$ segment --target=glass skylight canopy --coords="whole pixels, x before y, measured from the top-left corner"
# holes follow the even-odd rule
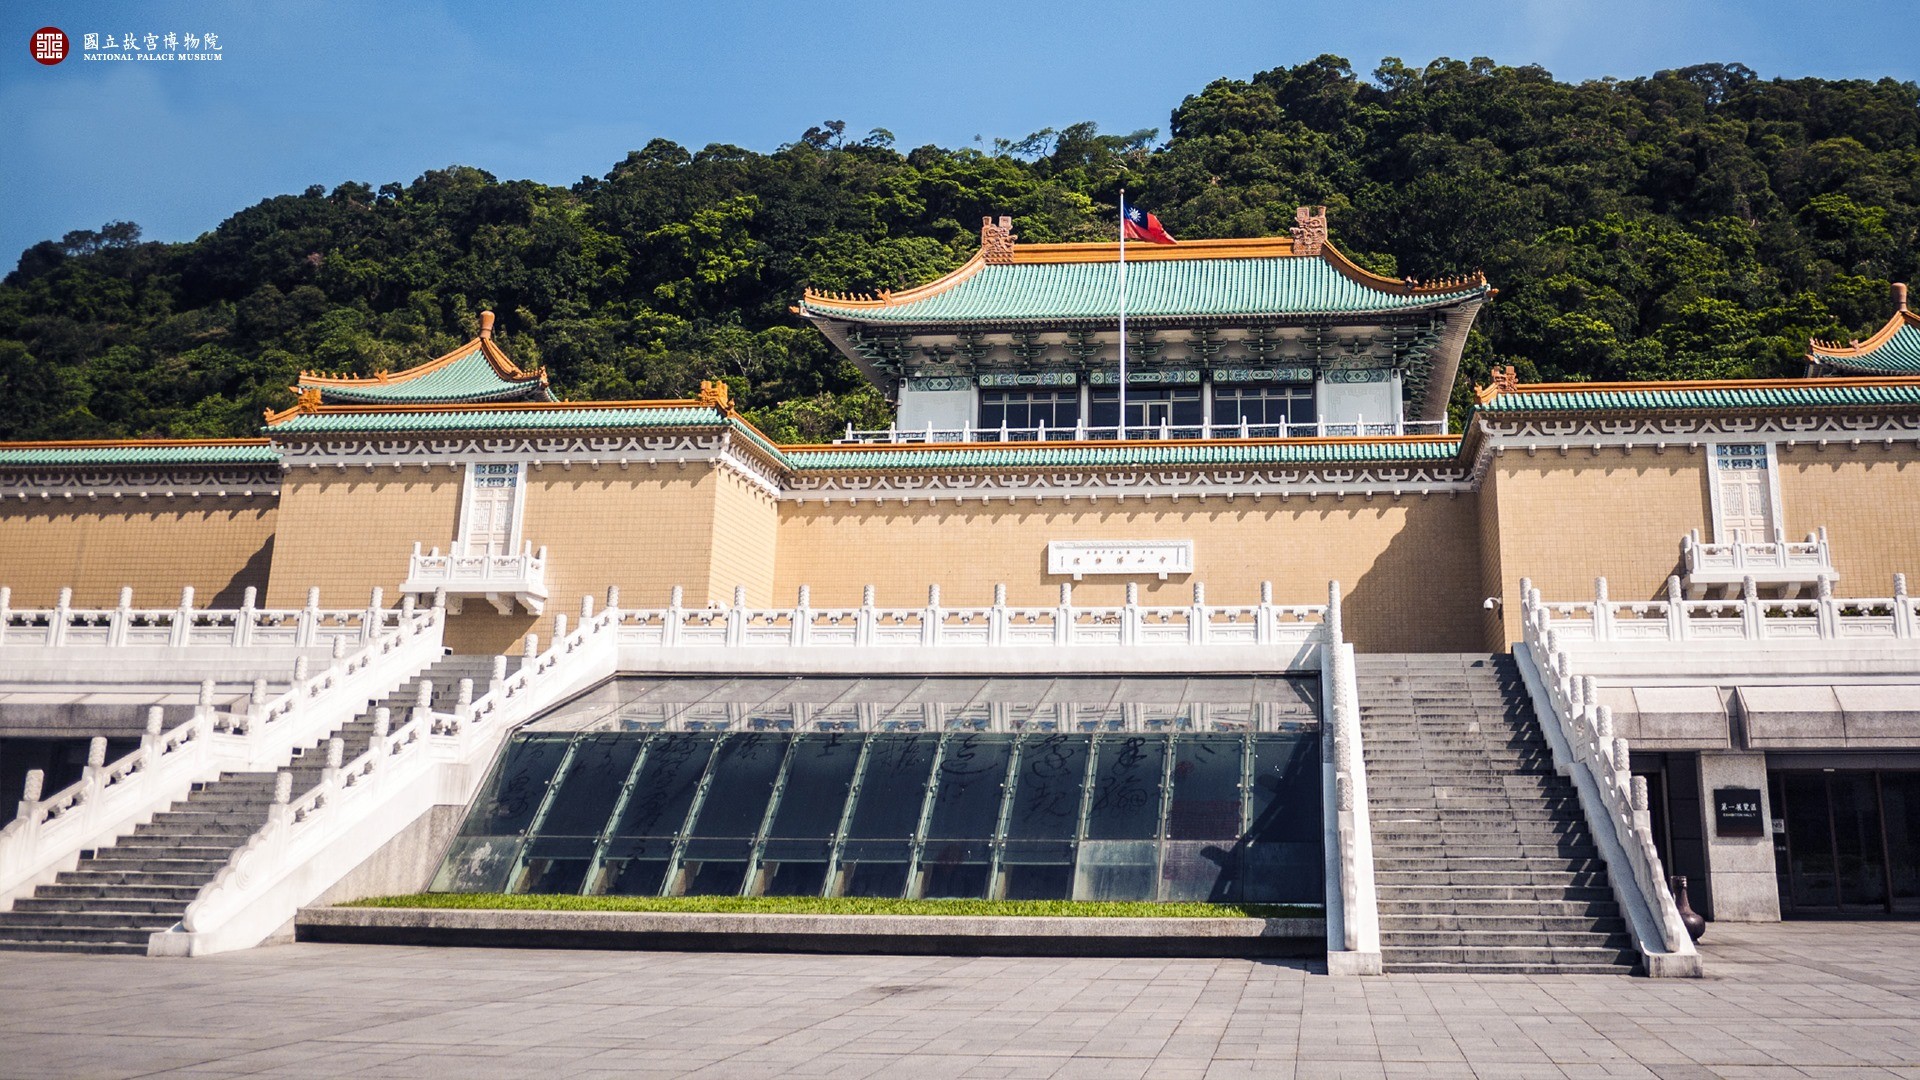
[[[769,895],[1322,902],[1321,758],[1315,682],[1282,678],[1074,678],[1053,679],[621,679],[576,700],[514,735],[476,801],[433,886],[440,891],[645,895]]]

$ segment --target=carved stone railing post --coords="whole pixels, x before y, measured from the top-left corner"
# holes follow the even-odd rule
[[[1270,644],[1277,638],[1276,625],[1277,617],[1274,610],[1272,581],[1262,581],[1260,584],[1255,636],[1258,644]]]
[[[1122,645],[1131,645],[1137,643],[1139,636],[1139,626],[1140,620],[1137,582],[1128,581],[1125,586],[1124,601],[1120,631],[1120,641]]]
[[[72,602],[72,587],[63,587],[58,593],[55,607],[49,629],[48,644],[57,647],[64,645],[67,634]]]
[[[675,585],[670,592],[669,603],[663,628],[663,644],[670,647],[679,644],[681,626],[684,617],[683,606],[684,595],[682,586]]]
[[[1743,610],[1742,614],[1746,639],[1752,641],[1763,640],[1766,636],[1764,608],[1759,599],[1755,579],[1750,575],[1743,578],[1742,587]]]
[[[296,645],[300,647],[312,646],[318,628],[319,616],[320,591],[318,587],[312,587],[308,590],[305,607],[298,616],[296,639]]]
[[[1678,575],[1668,575],[1665,592],[1667,605],[1666,618],[1668,639],[1675,642],[1686,640],[1688,635],[1687,614],[1681,580]]]
[[[746,623],[749,617],[746,607],[746,592],[744,586],[736,585],[733,590],[732,605],[727,615],[726,644],[737,647],[743,643]]]
[[[1003,645],[1006,640],[1009,617],[1007,611],[1007,589],[1005,583],[996,583],[993,590],[993,605],[989,614],[988,637],[989,644],[995,646]]]
[[[43,770],[33,769],[26,773],[22,794],[17,813],[17,819],[32,826],[38,823],[38,806],[43,793],[45,775]]]
[[[258,594],[257,587],[249,586],[243,591],[243,600],[236,629],[235,642],[238,646],[247,647],[253,643],[258,616],[257,605]]]
[[[592,595],[583,595],[580,610],[580,625],[584,627],[592,618],[594,607],[594,601]]]
[[[538,637],[536,633],[528,633],[523,640],[523,650],[520,670],[527,670],[533,668],[539,655],[538,642]]]
[[[564,644],[570,622],[564,613],[555,613],[553,620],[553,634],[551,639],[552,647],[559,647]]]
[[[856,644],[862,647],[872,645],[876,616],[875,608],[876,590],[874,584],[863,585],[861,605],[856,615]]]
[[[131,587],[124,586],[120,589],[117,607],[110,617],[107,644],[112,647],[124,644],[128,626],[131,620],[131,614],[133,591]]]
[[[1070,582],[1061,582],[1055,615],[1054,636],[1054,644],[1058,646],[1071,645],[1074,639],[1074,616],[1072,586]]]
[[[1209,644],[1209,623],[1205,601],[1204,582],[1195,582],[1192,587],[1192,605],[1188,618],[1188,644],[1196,646]]]
[[[797,587],[796,603],[790,618],[789,640],[792,645],[798,647],[808,645],[811,640],[811,605],[810,586],[803,584]]]
[[[1817,599],[1817,620],[1820,638],[1828,640],[1836,639],[1839,635],[1839,609],[1834,597],[1832,581],[1826,574],[1820,574],[1816,581]]]
[[[415,702],[409,717],[409,722],[416,721],[426,722],[430,720],[434,688],[433,680],[419,679],[416,689]]]
[[[5,644],[11,613],[11,586],[0,586],[0,645]]]
[[[1915,606],[1908,590],[1906,573],[1895,573],[1894,578],[1894,606],[1893,615],[1895,637],[1902,639],[1910,639],[1920,635],[1916,628]]]
[[[144,759],[150,765],[156,761],[159,755],[161,738],[163,733],[164,711],[161,706],[155,705],[148,708],[141,743]]]
[[[1613,638],[1613,614],[1610,603],[1607,577],[1599,576],[1594,580],[1595,600],[1593,615],[1593,628],[1594,640],[1602,642]]]
[[[939,584],[930,584],[928,588],[928,597],[927,606],[922,615],[921,644],[928,647],[938,645],[942,639],[942,610]]]

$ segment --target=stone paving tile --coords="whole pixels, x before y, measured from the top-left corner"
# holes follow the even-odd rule
[[[1657,1078],[1920,1077],[1920,924],[1812,923],[1710,928],[1707,980],[1665,981],[1598,976],[1399,976],[1330,980],[1309,964],[1215,960],[787,956],[287,946],[190,961],[0,953],[0,1080],[241,1076],[489,1079],[495,1077],[765,1077],[1008,1080],[1186,1080],[1368,1078]]]

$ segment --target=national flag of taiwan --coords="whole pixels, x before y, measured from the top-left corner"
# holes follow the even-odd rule
[[[1123,223],[1123,232],[1126,239],[1166,245],[1177,244],[1176,240],[1167,233],[1155,215],[1145,211],[1137,206],[1127,206]]]

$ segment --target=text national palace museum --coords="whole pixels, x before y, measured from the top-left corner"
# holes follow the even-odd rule
[[[1696,921],[1920,915],[1920,610],[1902,572],[1920,569],[1920,321],[1895,285],[1890,321],[1867,341],[1809,344],[1804,377],[1753,381],[1525,384],[1499,369],[1453,430],[1447,412],[1469,328],[1496,291],[1483,277],[1396,281],[1364,271],[1327,241],[1324,210],[1302,207],[1290,236],[1128,245],[1124,369],[1117,309],[1118,244],[1020,244],[1007,217],[984,222],[978,254],[936,282],[872,297],[807,292],[794,309],[898,405],[895,426],[814,445],[778,445],[737,414],[722,383],[678,401],[564,401],[501,349],[486,311],[471,342],[410,368],[366,377],[309,372],[256,439],[0,443],[0,821],[0,948],[198,955],[298,936],[344,941],[379,929],[340,901],[410,892],[1187,901],[1287,905],[1245,939],[1137,932],[1131,948],[1304,949],[1337,975],[1430,970],[1702,972]],[[1025,942],[1040,951],[1096,947],[1074,931]],[[794,941],[829,948],[834,929],[808,924]]]

